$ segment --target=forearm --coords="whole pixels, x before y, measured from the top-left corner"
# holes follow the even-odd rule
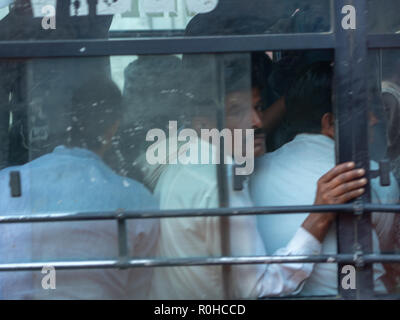
[[[335,214],[331,213],[313,213],[315,214],[310,214],[303,223],[302,227],[318,240],[321,244],[322,243],[325,237],[328,232],[331,225],[335,217]]]
[[[278,296],[294,294],[298,292],[301,288],[301,284],[311,275],[314,264],[294,263],[286,263],[284,264],[250,265],[232,266],[232,274],[233,288],[232,296],[240,298],[254,298],[270,296]],[[268,255],[265,251],[265,247],[257,230],[255,217],[235,217],[230,219],[231,225],[231,248],[233,256]],[[284,256],[295,255],[313,255],[321,253],[321,243],[312,235],[306,230],[300,227],[287,246],[276,251],[273,255],[280,255]]]

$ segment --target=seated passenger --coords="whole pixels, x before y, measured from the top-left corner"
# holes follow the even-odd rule
[[[286,97],[287,120],[295,138],[274,152],[265,155],[256,161],[254,174],[251,178],[250,191],[252,199],[257,206],[301,205],[314,204],[317,187],[321,187],[326,179],[321,179],[318,184],[318,179],[335,164],[335,130],[331,99],[332,75],[332,68],[329,62],[320,62],[314,64],[303,73],[289,90]],[[267,215],[258,217],[258,227],[268,252],[273,252],[287,243],[295,234],[300,226],[304,226],[311,215],[305,214],[299,214]],[[300,295],[337,295],[337,264],[317,264],[302,290]],[[335,214],[325,215],[328,229],[328,234],[322,242],[322,254],[333,254],[337,252],[335,220]],[[350,183],[354,189],[350,194],[352,199],[361,196],[368,181],[364,179],[357,182]],[[347,196],[343,195],[339,186],[333,186],[332,194],[333,200],[332,204],[344,203],[350,200]],[[388,192],[398,195],[398,187],[393,178],[391,188],[384,190],[372,182],[377,198]],[[383,275],[382,265],[374,264],[375,270],[376,290],[385,291],[382,282],[377,280]],[[379,244],[375,232],[373,232],[374,250],[379,250]]]
[[[64,143],[69,146],[60,145],[52,152],[21,166],[7,168],[0,171],[0,212],[6,215],[25,215],[86,212],[112,212],[122,210],[157,209],[156,202],[149,192],[140,184],[133,180],[119,176],[103,163],[102,158],[110,146],[111,140],[118,127],[121,116],[121,94],[117,86],[109,79],[95,79],[80,88],[73,96],[71,110],[69,114],[70,125],[66,130],[69,136]],[[113,221],[76,221],[63,222],[0,224],[0,263],[47,261],[91,260],[118,259],[118,246],[117,223]],[[0,272],[0,299],[140,299],[147,298],[152,272],[151,268],[144,268],[120,270],[114,269],[94,269],[60,270],[56,270],[56,288],[52,290],[42,289],[42,280],[45,275],[39,271]],[[143,257],[154,256],[154,250],[158,237],[159,225],[157,220],[127,220],[128,240],[128,256]],[[9,182],[9,176],[12,171],[20,171],[22,191],[21,197],[11,197]]]
[[[298,289],[300,284],[311,275],[313,264],[291,264],[251,265],[231,266],[228,287],[228,292],[224,292],[223,271],[222,266],[200,266],[159,268],[155,269],[151,294],[152,299],[210,299],[235,298],[252,298],[292,294]],[[223,233],[229,234],[229,254],[237,256],[265,255],[266,252],[257,228],[255,216],[228,217],[229,232],[221,226],[223,220],[218,217],[175,218],[161,219],[161,227],[158,255],[171,258],[218,256],[222,255]],[[155,189],[155,194],[159,200],[162,209],[198,209],[219,207],[219,190],[216,164],[190,164],[171,164],[162,172]],[[247,81],[250,75],[249,70],[243,67],[250,60],[248,54],[242,55],[227,55],[223,56],[222,69],[224,74],[226,125],[228,129],[257,129],[262,126],[256,107],[261,103],[260,88],[265,78],[253,78],[251,82]],[[329,225],[324,214],[316,214],[310,216],[302,226],[276,252],[283,255],[303,255],[320,253],[322,241]],[[344,181],[344,200],[352,199],[360,194],[345,182],[360,179],[365,173],[354,170],[354,164],[346,163],[329,172],[327,178],[331,179],[338,178]],[[233,191],[232,165],[227,164],[228,207],[252,207],[247,181],[244,181],[242,190]],[[212,116],[216,112],[215,108],[200,105],[199,114],[193,118],[193,126],[204,129],[215,128],[216,123]],[[326,204],[333,200],[330,194],[332,188],[328,183],[325,190],[318,188],[316,204]],[[189,143],[200,145],[199,151],[212,149],[215,157],[217,147],[209,144],[209,140],[199,138]],[[264,141],[255,141],[254,156],[261,156],[264,151]],[[195,72],[202,84],[207,83],[200,72]],[[201,69],[213,63],[202,60]],[[232,145],[236,148],[240,145],[233,139]],[[359,188],[357,180],[355,184]]]

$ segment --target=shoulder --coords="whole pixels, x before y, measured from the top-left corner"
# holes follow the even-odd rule
[[[207,164],[204,165],[200,164],[196,165],[192,164],[187,165],[177,164],[171,164],[163,173],[160,180],[169,179],[170,183],[191,184],[196,184],[197,187],[209,187],[215,185],[217,177],[217,165]]]
[[[283,164],[283,162],[287,163],[286,154],[286,145],[285,145],[271,153],[267,153],[260,157],[255,160],[255,168],[254,172],[251,177],[252,181],[256,182],[259,180],[264,180],[271,176],[271,172],[277,174],[281,171],[276,168]]]
[[[202,208],[214,207],[218,205],[217,200],[218,194],[217,190],[218,186],[216,173],[217,165],[170,165],[163,173],[160,178],[155,189],[155,196],[159,199],[161,207],[165,209],[179,209]]]

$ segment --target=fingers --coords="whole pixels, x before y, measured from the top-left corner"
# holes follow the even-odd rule
[[[347,162],[339,165],[338,165],[329,171],[324,175],[320,178],[320,182],[323,183],[328,183],[339,175],[355,168],[355,163],[353,162]]]
[[[362,180],[361,178],[365,175],[365,170],[363,169],[357,169],[342,173],[337,176],[332,180],[328,182],[330,189],[333,189],[339,186],[343,186],[352,181],[357,179]]]
[[[361,196],[365,191],[365,189],[364,188],[360,188],[346,193],[340,196],[335,199],[336,204],[343,204],[348,202],[356,198]]]
[[[315,204],[342,204],[350,201],[362,195],[365,191],[365,187],[368,183],[368,181],[364,176],[366,172],[364,169],[355,169],[355,162],[347,162],[337,166],[319,179]]]
[[[343,180],[345,181],[332,189],[331,193],[333,197],[338,197],[346,194],[356,190],[361,189],[367,185],[368,181],[365,177],[361,179],[356,180],[349,182],[345,182],[349,180]]]

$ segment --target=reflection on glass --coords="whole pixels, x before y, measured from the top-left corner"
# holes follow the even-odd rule
[[[137,181],[117,174],[105,161],[107,154],[118,148],[117,134],[123,118],[122,93],[107,73],[108,59],[91,59],[40,60],[15,63],[7,60],[2,61],[1,66],[5,71],[1,84],[1,111],[7,121],[2,121],[0,131],[3,136],[2,147],[7,152],[2,154],[4,169],[0,171],[0,212],[9,215],[22,215],[89,212],[114,212],[140,210],[158,210],[158,203],[148,190]],[[0,261],[4,263],[17,262],[116,259],[118,255],[118,235],[115,221],[82,221],[27,224],[2,224],[0,235]],[[127,270],[105,269],[70,271],[57,270],[57,290],[47,291],[42,289],[42,276],[41,272],[0,273],[0,298],[31,299],[143,299],[148,297],[153,269],[128,269]],[[159,222],[155,220],[129,220],[127,224],[128,235],[127,242],[128,255],[132,257],[153,257],[155,253],[159,232]],[[13,185],[9,184],[11,172],[18,172],[21,188],[21,196],[12,196]]]
[[[397,13],[400,9],[400,5],[399,1],[393,0],[382,0],[378,1],[372,0],[368,0],[368,24],[369,32],[374,33],[400,33],[400,21]]]
[[[400,91],[400,80],[399,76],[400,68],[400,55],[398,50],[384,50],[380,51],[371,51],[369,56],[370,68],[369,112],[370,116],[369,128],[370,144],[370,158],[376,160],[371,162],[371,170],[379,170],[383,165],[382,161],[389,161],[390,186],[386,186],[382,185],[380,176],[372,180],[372,199],[374,203],[385,204],[399,204],[399,189],[398,185],[400,176],[399,174],[400,148],[398,137],[400,137],[399,125]],[[388,213],[373,213],[372,220],[376,228],[380,243],[380,248],[382,252],[389,253],[399,252],[400,247],[399,226],[400,221],[396,214]],[[397,265],[393,264],[391,265],[385,264],[386,273],[385,284],[390,292],[399,292],[399,279],[400,271]]]
[[[22,214],[135,210],[178,210],[218,208],[225,199],[229,208],[254,206],[313,204],[318,179],[334,166],[334,116],[331,111],[332,52],[313,52],[217,54],[45,59],[21,61],[1,60],[0,105],[1,164],[0,179],[0,210],[9,214]],[[224,269],[220,266],[138,269],[119,271],[67,271],[59,273],[59,297],[160,298],[255,298],[286,295],[335,295],[337,291],[337,269],[336,265],[275,265],[231,266],[228,289],[224,290]],[[138,257],[159,257],[180,258],[231,255],[236,256],[336,253],[335,224],[331,225],[322,244],[300,227],[308,214],[276,217],[231,217],[224,222],[218,217],[150,220],[131,220],[128,225],[129,256]],[[115,221],[0,225],[0,262],[31,261],[35,260],[108,259],[117,257],[118,243]],[[7,284],[0,297],[45,297],[41,287],[40,274],[28,273],[0,275]],[[266,130],[272,132],[283,125],[285,130],[276,151],[265,150]],[[10,171],[20,171],[22,197],[12,197],[9,182]],[[395,193],[384,193],[396,187],[395,182],[390,189],[373,188],[381,202]],[[241,158],[251,171],[238,179],[237,168]],[[381,219],[376,224],[382,251],[384,241],[380,226],[386,226],[389,220]],[[386,113],[396,114],[391,97],[386,97],[387,102]],[[382,270],[376,265],[377,289],[381,289]],[[377,104],[372,111],[371,124],[376,124],[379,119]],[[222,200],[221,188],[226,188],[227,198]],[[88,286],[78,291],[81,282]],[[398,81],[389,77],[384,81]]]
[[[115,17],[110,31],[133,31],[146,30],[171,31],[170,35],[179,35],[186,29],[188,35],[226,35],[274,33],[325,32],[330,31],[330,8],[328,0],[319,1],[309,0],[280,2],[269,0],[257,0],[247,3],[237,0],[224,0],[202,1],[186,0],[170,1],[166,0],[161,2],[164,6],[158,4],[153,9],[143,5],[141,1],[133,3],[133,9],[130,13]]]
[[[59,1],[51,0],[44,1],[10,0],[10,5],[0,9],[0,40],[61,39],[75,39],[108,38],[110,33],[111,37],[115,38],[161,36],[204,35],[243,35],[273,33],[302,33],[325,32],[330,31],[330,0],[289,0],[285,1],[265,0],[254,0],[250,3],[237,0],[145,0],[90,1],[82,0]],[[47,9],[42,9],[47,5],[53,6],[56,11],[56,29],[44,29],[41,25]]]

